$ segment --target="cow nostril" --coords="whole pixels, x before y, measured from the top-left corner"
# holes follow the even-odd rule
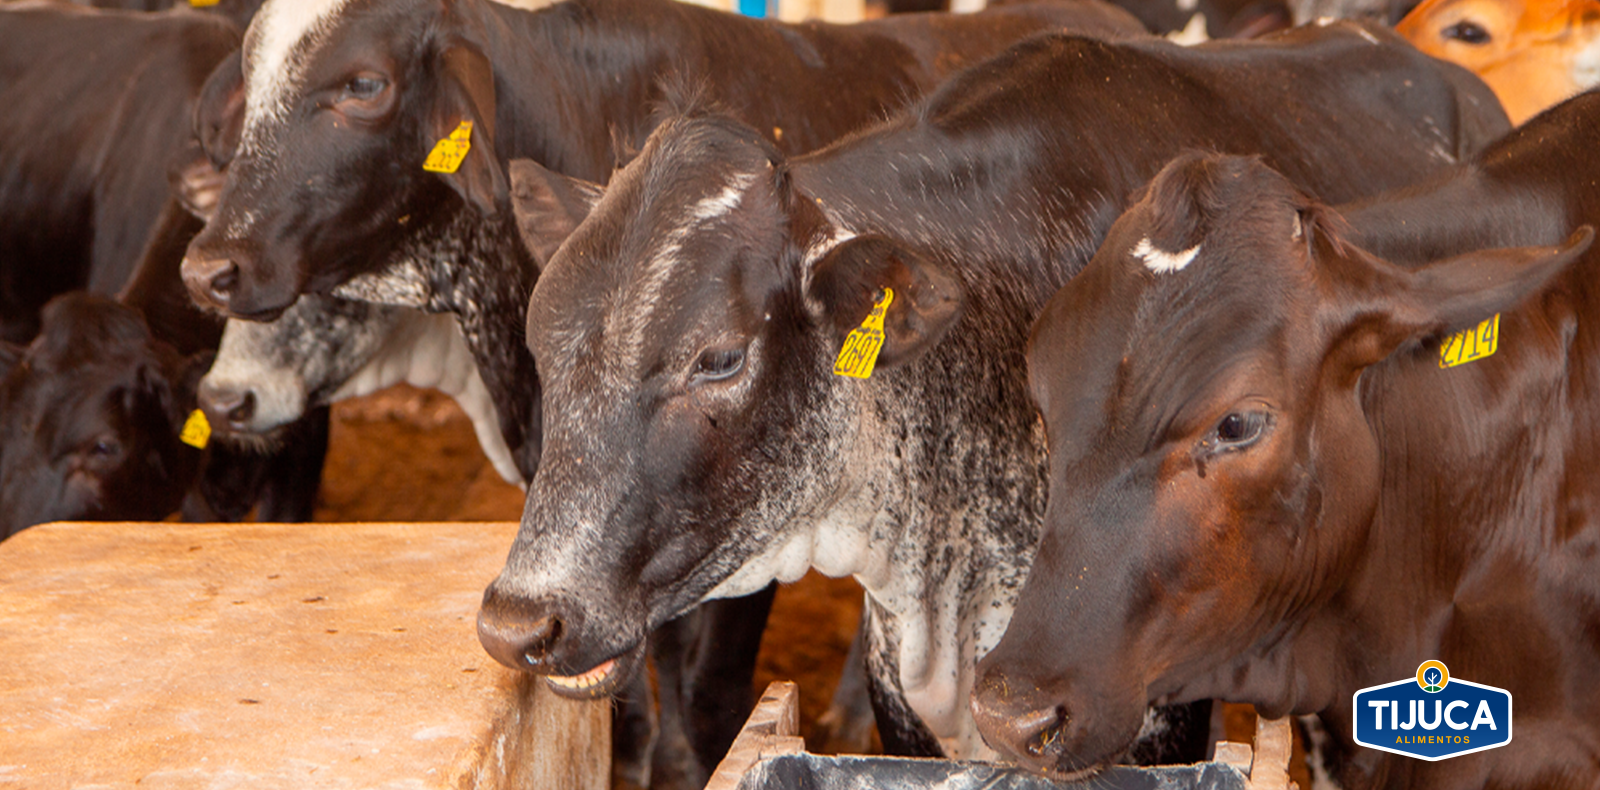
[[[562,621],[553,614],[539,620],[528,635],[528,641],[521,652],[523,660],[530,666],[538,666],[547,658],[560,639],[563,629]]]
[[[236,426],[242,426],[249,423],[253,418],[256,406],[256,401],[253,391],[246,391],[235,406],[227,410],[228,421]]]
[[[239,268],[235,263],[229,261],[212,276],[208,285],[211,295],[220,303],[226,303],[232,292],[236,289],[239,278]]]
[[[1024,748],[1031,757],[1044,757],[1054,754],[1059,748],[1068,724],[1069,716],[1063,705],[1054,708],[1038,712],[1031,722],[1023,724],[1024,731],[1042,720],[1043,724],[1026,743]]]

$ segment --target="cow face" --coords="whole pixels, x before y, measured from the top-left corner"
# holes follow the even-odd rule
[[[0,539],[37,523],[59,520],[158,520],[177,508],[195,474],[201,452],[178,442],[179,429],[186,414],[181,391],[191,391],[205,360],[185,362],[168,346],[152,339],[138,313],[108,300],[73,293],[56,299],[44,309],[42,332],[25,351],[13,350],[0,356],[16,358],[0,384]]]
[[[207,148],[214,158],[231,159],[215,217],[190,246],[183,265],[185,282],[196,301],[237,317],[269,319],[288,307],[302,290],[322,291],[406,257],[448,257],[453,219],[464,209],[492,215],[505,200],[505,177],[494,156],[495,95],[493,71],[479,43],[483,28],[447,0],[377,3],[370,0],[285,0],[264,5],[245,39],[241,69],[219,69],[216,80],[238,79],[238,85],[208,85],[200,114],[212,136]],[[427,173],[422,167],[434,145],[470,122],[470,149],[453,173]],[[237,147],[230,145],[233,128],[238,127]],[[229,103],[242,89],[243,101]]]
[[[879,371],[902,364],[933,343],[955,317],[960,290],[944,272],[888,240],[862,237],[820,251],[817,246],[835,235],[811,199],[795,191],[780,155],[753,130],[715,116],[671,120],[652,136],[637,159],[618,175],[541,275],[528,308],[528,344],[538,364],[544,399],[544,456],[530,488],[522,528],[503,573],[486,592],[478,630],[488,652],[507,665],[553,675],[558,692],[597,695],[617,687],[636,663],[645,633],[708,597],[750,594],[776,578],[791,579],[849,547],[815,545],[815,521],[872,480],[855,474],[857,460],[846,453],[857,430],[863,382],[833,376],[832,365],[847,331],[863,322],[882,288],[894,288]],[[521,178],[513,192],[557,193]],[[546,205],[572,204],[551,193]]]
[[[300,418],[309,407],[327,404],[345,383],[383,354],[388,345],[410,336],[402,330],[413,310],[307,294],[271,323],[228,320],[215,362],[200,383],[198,398],[213,426],[237,436],[268,434]]]
[[[1396,25],[1396,31],[1429,55],[1460,64],[1481,77],[1498,96],[1513,124],[1519,124],[1548,107],[1600,83],[1600,3],[1595,0],[1425,0]]]
[[[1029,348],[1030,385],[1047,425],[1051,490],[1044,536],[1007,633],[979,665],[972,709],[988,744],[1035,770],[1070,774],[1106,764],[1134,740],[1146,705],[1217,697],[1254,703],[1270,716],[1296,710],[1296,688],[1283,674],[1286,658],[1271,654],[1282,638],[1341,587],[1360,558],[1379,493],[1379,453],[1356,387],[1364,369],[1399,350],[1436,365],[1418,341],[1477,322],[1517,302],[1587,247],[1587,236],[1568,250],[1492,250],[1406,272],[1340,242],[1331,212],[1313,205],[1255,159],[1193,156],[1169,164],[1139,204],[1118,221],[1090,265],[1047,305]]]

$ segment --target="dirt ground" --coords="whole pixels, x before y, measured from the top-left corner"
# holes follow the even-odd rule
[[[435,392],[402,386],[334,406],[330,446],[316,518],[320,521],[507,521],[520,519],[523,500],[522,490],[501,480],[478,447],[469,421],[450,399]],[[826,710],[858,621],[863,591],[852,579],[830,579],[813,573],[779,591],[761,649],[756,676],[757,691],[776,679],[797,681],[801,696],[801,728],[813,752],[822,750],[816,736],[816,719]],[[1253,709],[1230,704],[1222,718],[1228,739],[1249,743],[1253,727]],[[1303,789],[1310,786],[1297,740],[1293,776]]]

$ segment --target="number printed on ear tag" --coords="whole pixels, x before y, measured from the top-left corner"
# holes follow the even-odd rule
[[[885,288],[882,297],[876,302],[861,326],[849,333],[834,365],[834,373],[838,375],[865,379],[870,377],[885,339],[884,324],[887,309],[894,299],[893,289]]]
[[[470,149],[470,140],[473,123],[469,120],[463,120],[456,129],[446,138],[438,141],[424,162],[423,169],[431,172],[452,173],[456,172]]]
[[[180,433],[180,441],[196,448],[203,449],[207,446],[212,430],[207,419],[202,410],[194,409],[187,419]]]
[[[1440,354],[1440,368],[1449,368],[1487,357],[1495,353],[1498,346],[1498,326],[1501,315],[1497,313],[1474,328],[1460,331],[1446,337],[1441,341]]]

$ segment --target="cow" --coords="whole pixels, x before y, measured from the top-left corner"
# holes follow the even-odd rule
[[[1257,159],[1190,154],[1169,164],[1140,203],[1120,219],[1090,265],[1047,304],[1028,347],[1031,387],[1049,436],[1051,493],[1044,536],[1008,633],[981,663],[971,705],[989,744],[1034,771],[1075,776],[1105,764],[1135,732],[1146,703],[1213,697],[1252,703],[1264,715],[1315,714],[1347,757],[1336,777],[1348,788],[1588,788],[1600,780],[1600,695],[1591,681],[1600,665],[1594,640],[1600,569],[1590,548],[1600,536],[1589,506],[1595,487],[1596,334],[1587,318],[1597,306],[1600,258],[1587,225],[1600,215],[1600,176],[1590,154],[1600,139],[1600,97],[1589,93],[1541,115],[1461,167],[1420,186],[1358,203],[1343,215],[1308,197]],[[1354,691],[1412,676],[1427,659],[1443,660],[1455,676],[1507,689],[1516,700],[1516,746],[1435,763],[1354,748]],[[1498,315],[1498,350],[1465,364],[1445,355],[1448,335]],[[1183,266],[1153,267],[1147,248],[1182,257]]]
[[[1044,437],[1027,395],[1020,358],[1029,325],[1047,298],[1085,263],[1132,193],[1181,149],[1197,146],[1263,154],[1320,193],[1336,200],[1408,183],[1473,151],[1508,126],[1487,88],[1461,69],[1429,59],[1382,29],[1342,24],[1301,29],[1253,42],[1218,42],[1188,49],[1157,41],[1114,43],[1063,34],[1035,37],[960,75],[904,114],[809,156],[788,158],[755,127],[693,108],[661,126],[605,190],[532,168],[515,188],[584,218],[544,268],[529,304],[526,332],[543,388],[545,449],[506,568],[485,592],[478,633],[488,652],[507,666],[576,678],[598,694],[627,681],[648,630],[707,599],[744,593],[815,570],[856,577],[868,591],[868,671],[885,749],[900,753],[988,757],[965,703],[975,660],[998,641],[1026,572],[1045,506]],[[839,350],[852,334],[882,341],[874,372]]]
[[[139,430],[139,426],[182,424],[193,404],[178,397],[169,383],[198,378],[208,360],[192,362],[152,336],[138,312],[106,298],[75,291],[54,299],[43,311],[41,334],[25,349],[8,343],[0,346],[0,522],[0,540],[41,521],[106,517],[133,520],[158,520],[177,509],[199,466],[200,451],[182,444],[176,431]],[[106,346],[119,348],[118,354],[85,353]]]
[[[1535,114],[1575,94],[1600,84],[1600,2],[1585,0],[1425,0],[1398,23],[1395,30],[1430,55],[1455,62],[1473,71],[1496,92],[1513,123],[1520,124]]]
[[[0,121],[0,339],[24,344],[39,330],[39,309],[54,296],[78,288],[111,297],[128,281],[167,198],[169,165],[187,148],[194,98],[217,63],[239,46],[240,32],[224,19],[187,13],[153,14],[96,11],[65,6],[0,7],[0,103],[8,109]],[[95,58],[83,58],[86,47]]]

